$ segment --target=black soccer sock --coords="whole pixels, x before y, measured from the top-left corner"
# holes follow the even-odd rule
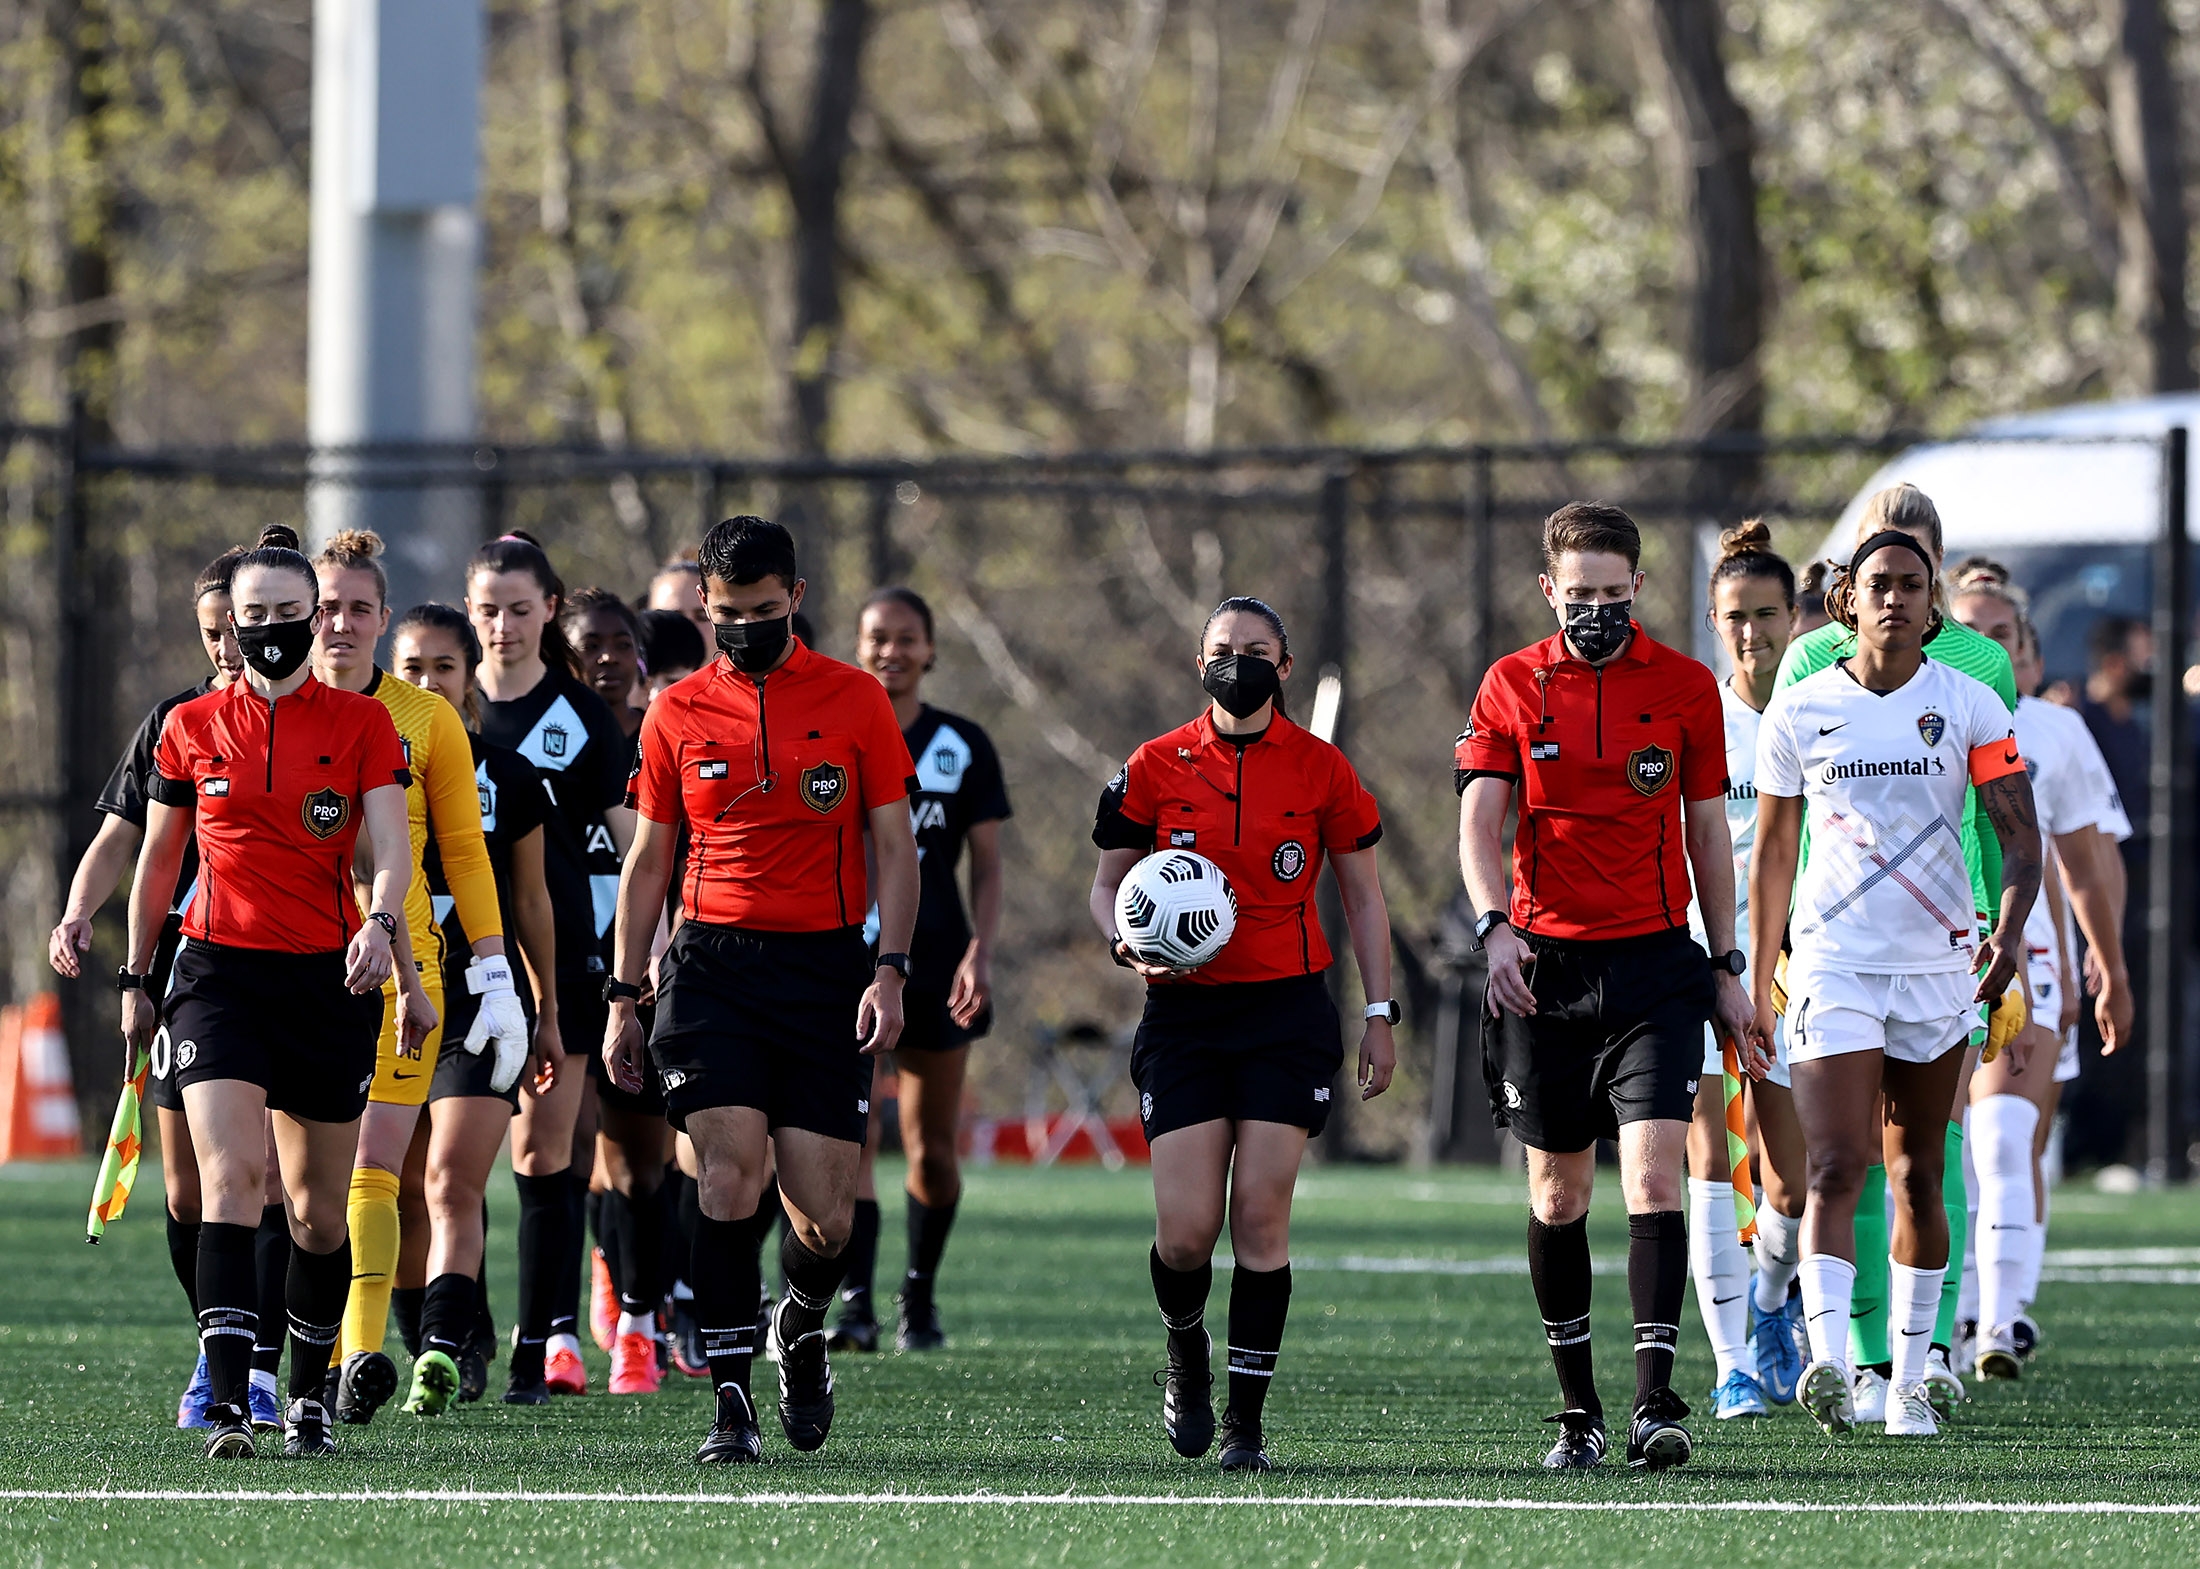
[[[780,1252],[781,1267],[785,1283],[787,1305],[780,1310],[784,1337],[789,1342],[822,1328],[827,1310],[831,1305],[846,1268],[840,1255],[826,1257],[810,1250],[789,1225],[782,1233]]]
[[[512,1374],[515,1380],[539,1381],[543,1375],[544,1346],[550,1332],[558,1278],[557,1259],[565,1237],[566,1201],[565,1172],[544,1175],[514,1174],[519,1200],[518,1238],[518,1336],[512,1352]]]
[[[485,1194],[482,1203],[482,1216],[484,1243],[482,1261],[475,1274],[476,1287],[474,1321],[476,1334],[485,1344],[493,1346],[497,1338],[490,1308],[486,1261],[489,1253],[490,1213],[488,1201]]]
[[[260,1224],[255,1234],[255,1265],[259,1322],[253,1360],[254,1370],[274,1375],[280,1365],[287,1311],[286,1297],[289,1256],[292,1244],[285,1206],[278,1204],[264,1206]]]
[[[472,1334],[477,1309],[478,1283],[471,1277],[451,1271],[435,1277],[421,1293],[419,1329],[423,1351],[436,1351],[456,1359]]]
[[[925,1205],[913,1195],[908,1195],[906,1220],[908,1255],[903,1290],[929,1293],[955,1217],[959,1200],[937,1207]]]
[[[854,1202],[851,1234],[841,1256],[846,1266],[841,1295],[844,1302],[855,1302],[859,1297],[868,1301],[873,1291],[880,1237],[881,1211],[877,1200],[857,1198]]]
[[[1678,1336],[1678,1325],[1689,1271],[1684,1215],[1677,1210],[1630,1214],[1628,1274],[1630,1298],[1635,1320],[1637,1381],[1636,1402],[1638,1409],[1653,1391],[1670,1387]]]
[[[761,1287],[754,1217],[733,1221],[716,1221],[698,1212],[687,1272],[714,1389],[734,1385],[747,1392],[756,1343],[757,1325],[756,1307]]]
[[[682,1197],[678,1181],[680,1177],[676,1164],[667,1163],[652,1199],[658,1210],[659,1241],[657,1275],[652,1285],[652,1299],[660,1303],[671,1294],[673,1285],[684,1269],[688,1251],[688,1236],[681,1217]]]
[[[312,1254],[300,1246],[292,1249],[286,1289],[286,1313],[289,1331],[291,1366],[288,1386],[290,1397],[319,1399],[340,1332],[352,1275],[352,1247],[348,1238],[329,1254]]]
[[[1548,1225],[1531,1215],[1528,1236],[1528,1256],[1531,1278],[1566,1409],[1583,1411],[1601,1420],[1603,1410],[1595,1386],[1590,1330],[1592,1279],[1585,1216],[1563,1225]]]
[[[1191,1332],[1201,1328],[1212,1281],[1212,1260],[1203,1260],[1196,1269],[1181,1271],[1173,1269],[1162,1260],[1157,1245],[1150,1249],[1150,1272],[1157,1301],[1165,1326],[1173,1332]]]
[[[165,1216],[167,1244],[172,1267],[190,1305],[195,1320],[199,1305],[198,1265],[200,1222],[179,1220],[172,1212]]]
[[[254,1227],[206,1221],[200,1225],[197,1279],[201,1346],[209,1365],[212,1403],[234,1407],[240,1415],[248,1410],[249,1377],[257,1330]]]
[[[419,1357],[423,1346],[423,1326],[425,1287],[397,1287],[392,1290],[391,1303],[401,1342],[410,1356]]]
[[[1257,1430],[1260,1426],[1264,1403],[1276,1367],[1293,1285],[1289,1264],[1272,1271],[1253,1271],[1240,1264],[1233,1269],[1228,1312],[1228,1414]]]
[[[622,1312],[639,1315],[654,1314],[663,1294],[660,1279],[664,1241],[663,1210],[656,1192],[624,1196],[607,1191],[603,1208],[607,1214],[617,1213],[616,1236],[618,1247],[613,1273]]]
[[[752,1233],[759,1260],[759,1291],[763,1290],[765,1278],[762,1261],[764,1249],[773,1227],[785,1213],[775,1174],[764,1183],[759,1196],[758,1207],[752,1219]]]
[[[588,1173],[570,1168],[563,1175],[565,1183],[565,1232],[554,1264],[558,1271],[554,1279],[550,1326],[551,1335],[577,1335],[582,1310],[585,1255],[588,1249],[584,1232]]]
[[[587,1221],[597,1249],[602,1253],[615,1297],[623,1301],[626,1290],[625,1257],[625,1233],[629,1222],[628,1203],[612,1190],[597,1191],[592,1189],[586,1195]],[[591,1309],[593,1313],[593,1288],[591,1284]]]
[[[692,1298],[693,1282],[687,1273],[688,1261],[692,1255],[702,1219],[699,1200],[699,1186],[694,1180],[676,1169],[668,1181],[678,1183],[675,1197],[679,1240],[676,1246],[668,1250],[677,1279],[687,1286]]]

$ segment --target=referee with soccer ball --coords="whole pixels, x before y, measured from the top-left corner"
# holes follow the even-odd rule
[[[1591,1268],[1586,1226],[1598,1139],[1617,1139],[1630,1234],[1628,1278],[1635,1323],[1637,1387],[1626,1457],[1631,1468],[1658,1470],[1687,1461],[1693,1448],[1670,1377],[1689,1266],[1680,1179],[1708,1020],[1737,1042],[1752,1078],[1769,1066],[1751,1041],[1752,1009],[1739,981],[1745,958],[1734,946],[1735,877],[1725,813],[1727,780],[1722,705],[1710,670],[1651,639],[1629,613],[1643,580],[1638,527],[1616,506],[1574,502],[1546,519],[1541,589],[1559,622],[1558,633],[1500,660],[1487,672],[1456,750],[1462,868],[1488,965],[1483,1057],[1496,1120],[1528,1148],[1530,1272],[1565,1403],[1546,1468],[1571,1470],[1601,1464],[1607,1445],[1590,1346]],[[1714,959],[1693,943],[1687,930],[1691,876]],[[1503,826],[1518,799],[1510,878],[1503,862]]]
[[[646,710],[629,800],[639,816],[620,886],[603,1063],[617,1088],[638,1093],[653,1065],[670,1119],[693,1143],[700,1213],[687,1270],[717,1401],[713,1425],[696,1458],[705,1464],[758,1461],[762,1440],[748,1386],[757,1330],[759,1201],[772,1161],[789,1223],[780,1250],[786,1290],[769,1323],[779,1369],[781,1428],[798,1451],[826,1442],[835,1409],[823,1321],[842,1277],[871,1095],[872,1055],[892,1049],[900,1033],[920,870],[908,801],[915,773],[886,689],[869,674],[814,653],[792,630],[805,591],[788,531],[761,518],[736,517],[714,526],[699,551],[703,586],[720,659],[667,690]],[[646,1060],[637,1004],[684,828],[687,838],[678,891],[685,917],[659,967],[655,1017]],[[875,961],[865,942],[867,832],[874,846],[879,934]]]
[[[1261,1423],[1292,1294],[1288,1246],[1293,1188],[1307,1139],[1322,1132],[1343,1053],[1341,1027],[1324,978],[1332,957],[1312,904],[1324,856],[1331,858],[1369,1005],[1356,1074],[1363,1100],[1384,1092],[1394,1074],[1397,1004],[1390,996],[1390,930],[1374,852],[1383,831],[1376,803],[1340,750],[1285,717],[1279,688],[1293,668],[1282,618],[1259,598],[1228,598],[1208,617],[1195,666],[1211,703],[1199,718],[1141,746],[1101,795],[1093,837],[1101,852],[1089,904],[1117,959],[1150,983],[1131,1063],[1151,1156],[1158,1219],[1149,1268],[1167,1335],[1162,1422],[1173,1447],[1187,1459],[1205,1455],[1214,1442],[1210,1337],[1203,1326],[1213,1251],[1227,1215],[1235,1260],[1228,1316],[1229,1387],[1219,1458],[1224,1471],[1269,1471]]]

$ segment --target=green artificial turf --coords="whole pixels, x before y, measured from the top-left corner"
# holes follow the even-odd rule
[[[826,1450],[798,1457],[773,1430],[770,1366],[757,1367],[768,1463],[752,1470],[699,1472],[689,1459],[710,1418],[703,1384],[676,1376],[656,1397],[591,1396],[524,1410],[488,1403],[425,1422],[390,1409],[328,1461],[207,1463],[171,1420],[193,1351],[187,1313],[166,1259],[154,1177],[98,1249],[81,1241],[88,1166],[0,1171],[0,1489],[76,1495],[100,1490],[687,1494],[711,1501],[0,1498],[0,1562],[63,1564],[739,1563],[1292,1565],[1763,1564],[2191,1564],[2200,1561],[2200,1514],[1781,1512],[1778,1505],[2200,1503],[2200,1195],[2064,1193],[2057,1203],[2051,1269],[2038,1310],[2048,1338],[2021,1385],[1984,1388],[1940,1440],[1826,1439],[1793,1407],[1754,1425],[1695,1420],[1697,1459],[1673,1474],[1548,1477],[1538,1466],[1556,1396],[1521,1258],[1525,1219],[1520,1184],[1488,1172],[1313,1169],[1303,1179],[1294,1232],[1296,1296],[1267,1422],[1273,1475],[1233,1478],[1172,1454],[1158,1427],[1160,1335],[1146,1276],[1151,1199],[1144,1171],[973,1171],[941,1282],[947,1353],[835,1358],[840,1414]],[[1633,1385],[1615,1182],[1597,1215],[1599,1356],[1608,1406],[1623,1410]],[[499,1322],[512,1322],[512,1204],[500,1175],[490,1265]],[[1680,1385],[1702,1407],[1712,1367],[1692,1302],[1684,1326]],[[879,1494],[1077,1494],[1089,1502],[904,1502]],[[881,1281],[899,1271],[899,1200],[887,1198]],[[724,1502],[752,1493],[841,1496],[852,1501]],[[1221,1338],[1229,1274],[1219,1268],[1209,1321]],[[1658,1513],[1539,1505],[1668,1504]],[[1526,1502],[1529,1508],[1432,1508],[1465,1500]],[[1105,1501],[1165,1497],[1257,1503]]]

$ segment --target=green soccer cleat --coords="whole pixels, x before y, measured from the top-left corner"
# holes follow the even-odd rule
[[[457,1363],[446,1353],[432,1349],[423,1352],[414,1363],[412,1386],[403,1410],[410,1414],[428,1417],[443,1415],[448,1411],[461,1384]]]

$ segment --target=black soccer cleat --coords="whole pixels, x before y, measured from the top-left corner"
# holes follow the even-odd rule
[[[393,1361],[381,1351],[354,1352],[345,1360],[340,1376],[335,1407],[337,1419],[348,1425],[368,1425],[381,1407],[396,1394],[398,1375]]]
[[[780,1389],[778,1408],[782,1429],[791,1447],[806,1453],[821,1448],[828,1438],[834,1414],[834,1387],[824,1332],[821,1328],[788,1341],[782,1335],[781,1322],[792,1303],[791,1296],[773,1313],[771,1333],[778,1366]]]
[[[1165,1431],[1176,1452],[1189,1459],[1204,1456],[1212,1446],[1216,1425],[1210,1401],[1213,1378],[1211,1367],[1212,1345],[1210,1335],[1203,1328],[1186,1331],[1169,1330],[1166,1368],[1154,1374],[1154,1382],[1164,1390],[1162,1414]]]
[[[538,1406],[550,1404],[551,1397],[545,1382],[539,1371],[531,1378],[518,1372],[513,1373],[501,1398],[501,1403],[522,1406]]]
[[[1669,1388],[1655,1390],[1636,1410],[1630,1428],[1627,1459],[1630,1469],[1658,1471],[1683,1464],[1692,1456],[1693,1438],[1679,1420],[1689,1415],[1689,1407]]]
[[[843,1296],[841,1309],[836,1321],[827,1332],[827,1348],[833,1352],[873,1353],[879,1349],[880,1331],[869,1292],[851,1292]]]
[[[338,1446],[332,1431],[326,1408],[317,1400],[301,1397],[291,1401],[285,1411],[283,1422],[284,1443],[283,1452],[286,1457],[297,1458],[335,1454]]]
[[[1607,1432],[1601,1416],[1577,1409],[1561,1412],[1544,1420],[1561,1425],[1561,1434],[1542,1461],[1543,1468],[1555,1471],[1592,1469],[1602,1464],[1607,1452]]]
[[[746,1391],[729,1383],[717,1391],[713,1426],[695,1456],[698,1464],[753,1464],[761,1461],[761,1434],[754,1407]]]
[[[208,1407],[209,1430],[204,1445],[204,1455],[210,1459],[251,1459],[256,1457],[257,1447],[247,1408],[215,1404]]]
[[[1224,1472],[1267,1472],[1274,1469],[1270,1458],[1265,1452],[1259,1423],[1248,1423],[1226,1410],[1220,1428],[1219,1467]]]
[[[2020,1313],[2011,1325],[2012,1337],[2015,1353],[2020,1361],[2028,1361],[2035,1353],[2039,1340],[2039,1327],[2028,1313]]]
[[[695,1313],[692,1298],[674,1298],[671,1320],[672,1364],[682,1375],[693,1378],[707,1378],[710,1372],[700,1322]]]
[[[906,1288],[896,1297],[898,1319],[896,1341],[897,1349],[903,1352],[940,1350],[946,1348],[947,1341],[940,1323],[935,1301],[929,1289],[913,1291]]]
[[[488,1363],[477,1345],[467,1345],[456,1358],[459,1375],[459,1382],[456,1397],[457,1403],[472,1403],[480,1401],[485,1395],[488,1383]]]

